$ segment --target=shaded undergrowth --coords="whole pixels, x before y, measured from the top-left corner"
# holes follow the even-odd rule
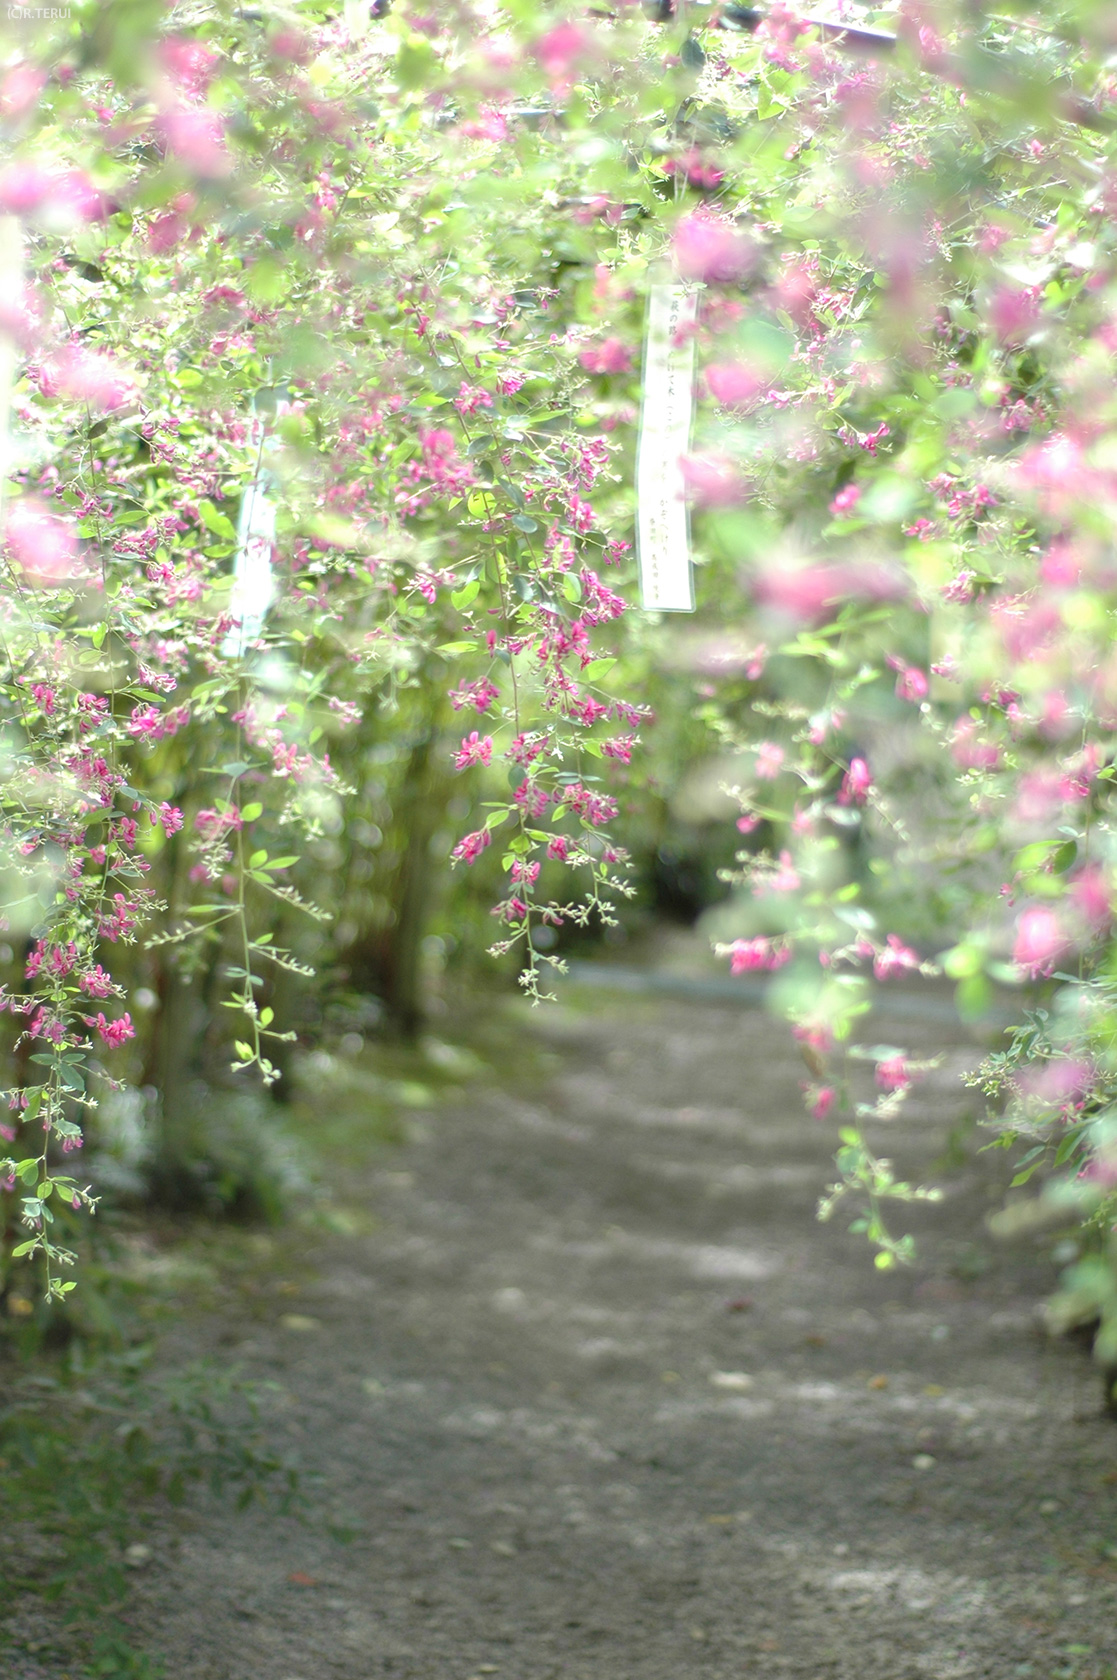
[[[314,1522],[321,1518],[296,1462],[277,1441],[276,1417],[285,1399],[280,1385],[244,1381],[217,1356],[175,1368],[164,1332],[184,1314],[221,1316],[224,1309],[268,1319],[300,1293],[313,1269],[313,1245],[325,1231],[356,1232],[370,1219],[359,1188],[361,1170],[405,1139],[411,1113],[455,1097],[479,1075],[503,1077],[514,1059],[519,1079],[539,1072],[526,1048],[510,1056],[515,1026],[500,1010],[485,1010],[462,1043],[429,1039],[414,1048],[366,1042],[352,1032],[302,1058],[291,1105],[268,1118],[305,1163],[304,1193],[294,1202],[265,1185],[252,1204],[274,1210],[271,1223],[170,1216],[110,1190],[79,1262],[80,1289],[53,1318],[31,1302],[32,1279],[21,1274],[7,1293],[7,1318],[0,1317],[0,1660],[18,1680],[159,1680],[165,1673],[158,1656],[142,1648],[129,1623],[130,1588],[138,1571],[162,1566],[163,1535],[176,1523],[174,1511],[203,1497],[226,1499],[241,1509],[259,1501]],[[267,1151],[246,1152],[256,1172]]]
[[[152,1548],[144,1539],[156,1507],[182,1505],[193,1487],[233,1500],[240,1509],[259,1499],[286,1511],[301,1497],[297,1469],[269,1444],[260,1411],[266,1385],[248,1384],[206,1360],[164,1376],[150,1372],[150,1346],[88,1359],[73,1352],[49,1371],[39,1359],[10,1373],[0,1401],[0,1634],[9,1651],[72,1664],[77,1671],[102,1680],[154,1680],[163,1669],[132,1642],[127,1613],[129,1574],[152,1561]]]

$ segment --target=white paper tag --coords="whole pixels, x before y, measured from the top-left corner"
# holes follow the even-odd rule
[[[275,594],[273,559],[277,522],[277,508],[272,492],[275,477],[262,462],[273,440],[265,438],[263,421],[254,421],[253,438],[258,450],[256,474],[242,496],[237,533],[237,545],[229,610],[233,623],[222,644],[221,652],[227,657],[243,657],[250,643],[262,634],[267,613]]]
[[[689,449],[693,410],[694,342],[690,329],[696,317],[696,292],[678,283],[654,284],[649,288],[641,418],[637,454],[637,552],[642,606],[647,610],[693,612],[695,607],[685,486],[679,458]]]

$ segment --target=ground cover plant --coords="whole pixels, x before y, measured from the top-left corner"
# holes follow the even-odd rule
[[[256,1499],[284,1512],[304,1498],[293,1466],[280,1460],[262,1439],[256,1391],[233,1373],[205,1364],[150,1381],[143,1374],[150,1347],[55,1367],[55,1374],[27,1373],[5,1397],[0,1422],[5,1561],[0,1599],[6,1646],[80,1665],[90,1676],[147,1679],[165,1671],[138,1647],[127,1617],[130,1575],[148,1564],[151,1550],[139,1537],[155,1505],[181,1506],[189,1490],[201,1485],[214,1495],[232,1497],[241,1511]]]
[[[405,1034],[419,1025],[425,973],[457,944],[490,949],[538,997],[560,940],[624,906],[627,854],[681,754],[705,738],[736,755],[741,856],[723,949],[733,971],[763,970],[805,1051],[808,1105],[842,1134],[829,1210],[848,1197],[884,1268],[910,1256],[884,1204],[934,1192],[896,1182],[878,1141],[922,1069],[895,1045],[853,1043],[869,984],[939,967],[977,1018],[998,983],[1029,1002],[1026,1024],[982,1072],[1003,1141],[1085,1235],[1064,1312],[1103,1317],[1102,1356],[1117,1352],[1110,1242],[1114,1189],[1110,801],[1114,46],[1105,7],[1044,5],[1018,15],[912,6],[821,28],[790,10],[619,5],[613,11],[300,5],[276,11],[118,3],[10,25],[0,98],[9,150],[0,178],[5,301],[3,758],[7,1079],[4,1290],[25,1273],[56,1303],[72,1290],[70,1236],[98,1195],[81,1163],[84,1130],[143,1129],[145,1183],[169,1201],[251,1202],[252,1169],[228,1166],[205,1126],[215,1083],[241,1106],[285,1085],[292,1034],[369,992]],[[693,505],[699,612],[685,632],[635,610],[631,487],[645,293],[660,264],[698,289],[699,420],[683,467]]]

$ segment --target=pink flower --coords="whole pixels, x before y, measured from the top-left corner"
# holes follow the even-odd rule
[[[1096,1076],[1096,1069],[1092,1063],[1081,1060],[1060,1058],[1027,1068],[1015,1083],[1022,1096],[1065,1110],[1079,1102],[1089,1089]]]
[[[29,287],[23,287],[0,298],[0,334],[10,339],[24,352],[31,350],[38,341],[42,324],[42,310],[39,296]]]
[[[98,927],[100,935],[115,943],[119,940],[128,938],[134,929],[138,918],[138,906],[128,901],[122,893],[115,893],[113,897],[111,912],[100,915]]]
[[[757,248],[752,238],[733,223],[701,207],[680,220],[676,227],[673,241],[675,261],[680,273],[687,278],[708,283],[730,283],[742,280],[752,271],[757,259]]]
[[[125,726],[127,733],[135,739],[158,741],[167,736],[173,736],[189,720],[189,706],[176,707],[164,713],[151,703],[144,703],[133,708],[129,721]]]
[[[69,226],[78,221],[95,219],[104,212],[104,200],[81,171],[54,168],[30,161],[16,161],[8,165],[0,175],[0,210],[20,216],[36,215],[53,225]]]
[[[834,517],[841,517],[853,513],[861,497],[862,492],[859,486],[851,483],[838,492],[830,503],[829,510]]]
[[[470,866],[491,843],[491,833],[486,828],[466,835],[452,850],[451,857],[454,861],[463,861]]]
[[[165,112],[159,120],[159,126],[168,151],[191,173],[203,179],[219,179],[228,175],[233,167],[225,146],[224,124],[217,112],[208,109],[179,109]]]
[[[158,809],[151,810],[150,815],[152,823],[161,825],[165,834],[168,838],[181,829],[184,823],[184,816],[181,810],[163,801]]]
[[[863,598],[879,600],[895,599],[907,593],[907,584],[900,574],[877,562],[863,561],[844,564],[810,565],[792,569],[785,566],[766,570],[755,579],[754,590],[757,600],[777,612],[799,620],[814,620],[827,613],[834,603],[846,598]]]
[[[580,575],[583,593],[582,619],[585,624],[594,625],[620,617],[628,609],[625,600],[602,584],[597,574],[588,568],[583,568]]]
[[[745,487],[736,463],[729,455],[718,450],[680,456],[679,465],[686,485],[697,504],[707,507],[728,507],[739,503],[744,499]]]
[[[220,813],[216,809],[208,808],[198,811],[195,816],[194,824],[203,843],[211,844],[222,839],[232,830],[242,830],[244,825],[238,809],[234,808]]]
[[[582,350],[579,356],[579,360],[583,368],[592,373],[599,374],[628,374],[632,369],[632,358],[629,350],[618,337],[609,337],[597,346],[589,346]]]
[[[782,893],[796,891],[802,883],[793,865],[790,852],[784,849],[779,855],[778,866],[772,874],[765,878],[762,884],[763,890]]]
[[[46,73],[25,63],[19,63],[8,70],[0,84],[0,112],[8,122],[14,122],[26,114],[37,104],[43,88],[48,80]]]
[[[51,396],[58,395],[70,400],[83,402],[98,412],[108,412],[123,405],[134,393],[135,387],[133,379],[109,357],[75,346],[69,346],[60,352],[44,367],[40,382],[44,394]]]
[[[864,804],[872,787],[872,777],[865,760],[859,757],[851,760],[849,767],[844,776],[838,796],[838,803],[843,805]]]
[[[766,741],[758,744],[755,773],[759,779],[774,780],[779,774],[785,759],[785,750],[776,744]]]
[[[736,408],[745,406],[755,398],[763,387],[763,382],[746,363],[736,361],[712,364],[705,369],[705,380],[712,396],[722,406]]]
[[[1044,697],[1042,711],[1038,725],[1040,733],[1050,740],[1056,740],[1068,734],[1073,728],[1073,720],[1070,715],[1070,702],[1063,690],[1055,689],[1047,692]]]
[[[1023,487],[1040,491],[1046,506],[1063,509],[1068,500],[1089,498],[1104,489],[1101,475],[1087,461],[1085,450],[1079,438],[1062,433],[1055,432],[1020,457],[1016,472]]]
[[[565,835],[557,834],[552,836],[547,846],[546,852],[547,858],[565,862],[569,855],[571,847],[571,840]]]
[[[43,1006],[37,1010],[30,1021],[27,1030],[31,1037],[41,1037],[54,1044],[61,1044],[66,1037],[64,1022]]]
[[[1002,287],[993,297],[989,306],[989,320],[996,334],[1005,342],[1018,342],[1027,336],[1035,327],[1040,316],[1035,296],[1030,290],[1017,290]]]
[[[1066,952],[1069,944],[1054,912],[1048,909],[1036,907],[1025,911],[1019,919],[1012,960],[1033,979],[1050,973],[1056,960]]]
[[[739,832],[746,834],[752,833],[759,825],[761,819],[757,816],[752,814],[744,814],[736,819],[736,826]]]
[[[926,674],[918,667],[904,667],[898,675],[895,690],[897,697],[907,701],[919,702],[926,698],[929,691],[929,684]]]
[[[1013,812],[1015,820],[1026,825],[1044,824],[1052,820],[1067,800],[1068,792],[1063,778],[1054,766],[1038,768],[1020,777]]]
[[[36,498],[22,497],[11,505],[8,515],[5,533],[10,552],[29,582],[42,587],[54,587],[71,581],[78,571],[78,542],[72,526],[54,515]]]
[[[191,98],[199,99],[205,96],[219,61],[218,55],[198,39],[186,37],[168,37],[159,44],[158,55],[162,67],[184,94]]]
[[[979,722],[966,714],[957,718],[951,737],[951,752],[955,762],[962,769],[994,769],[999,761],[999,750],[995,744],[980,739],[980,727]]]
[[[736,940],[728,948],[730,959],[730,972],[734,975],[759,970],[772,971],[782,966],[791,958],[788,946],[777,946],[768,938],[758,936],[748,940]]]
[[[465,120],[461,125],[461,130],[467,137],[497,143],[507,140],[509,132],[508,123],[503,113],[491,107],[482,107],[478,118]]]
[[[77,956],[76,946],[71,942],[64,946],[58,945],[48,948],[41,939],[36,945],[26,963],[25,972],[27,978],[33,978],[40,974],[45,968],[48,974],[56,978],[65,978],[73,969]]]
[[[460,748],[454,759],[455,768],[461,770],[474,765],[486,765],[491,762],[493,743],[491,736],[480,737],[478,731],[474,731],[467,737],[463,738]]]
[[[886,1091],[894,1091],[906,1088],[911,1082],[912,1076],[905,1059],[901,1054],[876,1063],[875,1075],[877,1086]]]
[[[111,995],[114,989],[112,980],[99,963],[80,977],[79,984],[82,990],[92,997],[105,998]]]
[[[577,69],[590,56],[593,45],[592,37],[583,29],[570,21],[558,25],[535,42],[534,54],[545,74],[555,87],[566,88],[575,80]]]
[[[811,1094],[812,1102],[810,1111],[813,1118],[820,1121],[826,1119],[835,1105],[837,1094],[834,1088],[829,1086],[817,1087]]]
[[[813,303],[819,291],[818,260],[814,255],[802,258],[791,258],[785,261],[778,279],[773,289],[773,297],[777,306],[786,310],[800,327],[806,326],[811,316]]]
[[[885,979],[907,970],[919,969],[919,957],[912,949],[905,947],[896,935],[889,935],[885,947],[877,953],[874,962],[874,973],[877,979]]]
[[[1111,896],[1104,872],[1097,864],[1088,864],[1076,875],[1070,886],[1070,897],[1076,908],[1090,927],[1096,931],[1107,925],[1111,918]]]
[[[547,738],[544,734],[535,735],[521,732],[511,742],[504,756],[512,762],[528,767],[547,748]]]
[[[102,1012],[98,1012],[96,1017],[85,1017],[87,1024],[96,1029],[105,1044],[111,1048],[117,1048],[135,1036],[135,1031],[129,1012],[115,1021],[108,1021]]]
[[[1040,562],[1040,574],[1042,581],[1055,588],[1074,588],[1079,584],[1082,574],[1082,561],[1070,543],[1064,540],[1056,540],[1049,548]]]
[[[477,413],[479,409],[487,409],[493,407],[493,399],[487,391],[480,387],[473,387],[463,380],[453,404],[463,416],[471,416]]]
[[[458,688],[449,692],[449,699],[454,710],[460,710],[469,704],[480,714],[486,712],[499,696],[499,690],[487,679],[481,679],[471,684],[460,684]]]
[[[940,588],[944,601],[959,604],[965,604],[973,600],[976,574],[969,570],[963,570],[952,580]]]

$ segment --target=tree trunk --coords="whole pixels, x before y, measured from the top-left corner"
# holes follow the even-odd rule
[[[433,721],[411,748],[399,797],[399,822],[407,834],[397,873],[395,898],[396,920],[390,936],[384,999],[391,1025],[402,1038],[412,1040],[419,1034],[423,1019],[423,1001],[421,993],[421,948],[432,883],[431,843],[441,809],[436,789],[441,778],[432,762],[437,730]]]

